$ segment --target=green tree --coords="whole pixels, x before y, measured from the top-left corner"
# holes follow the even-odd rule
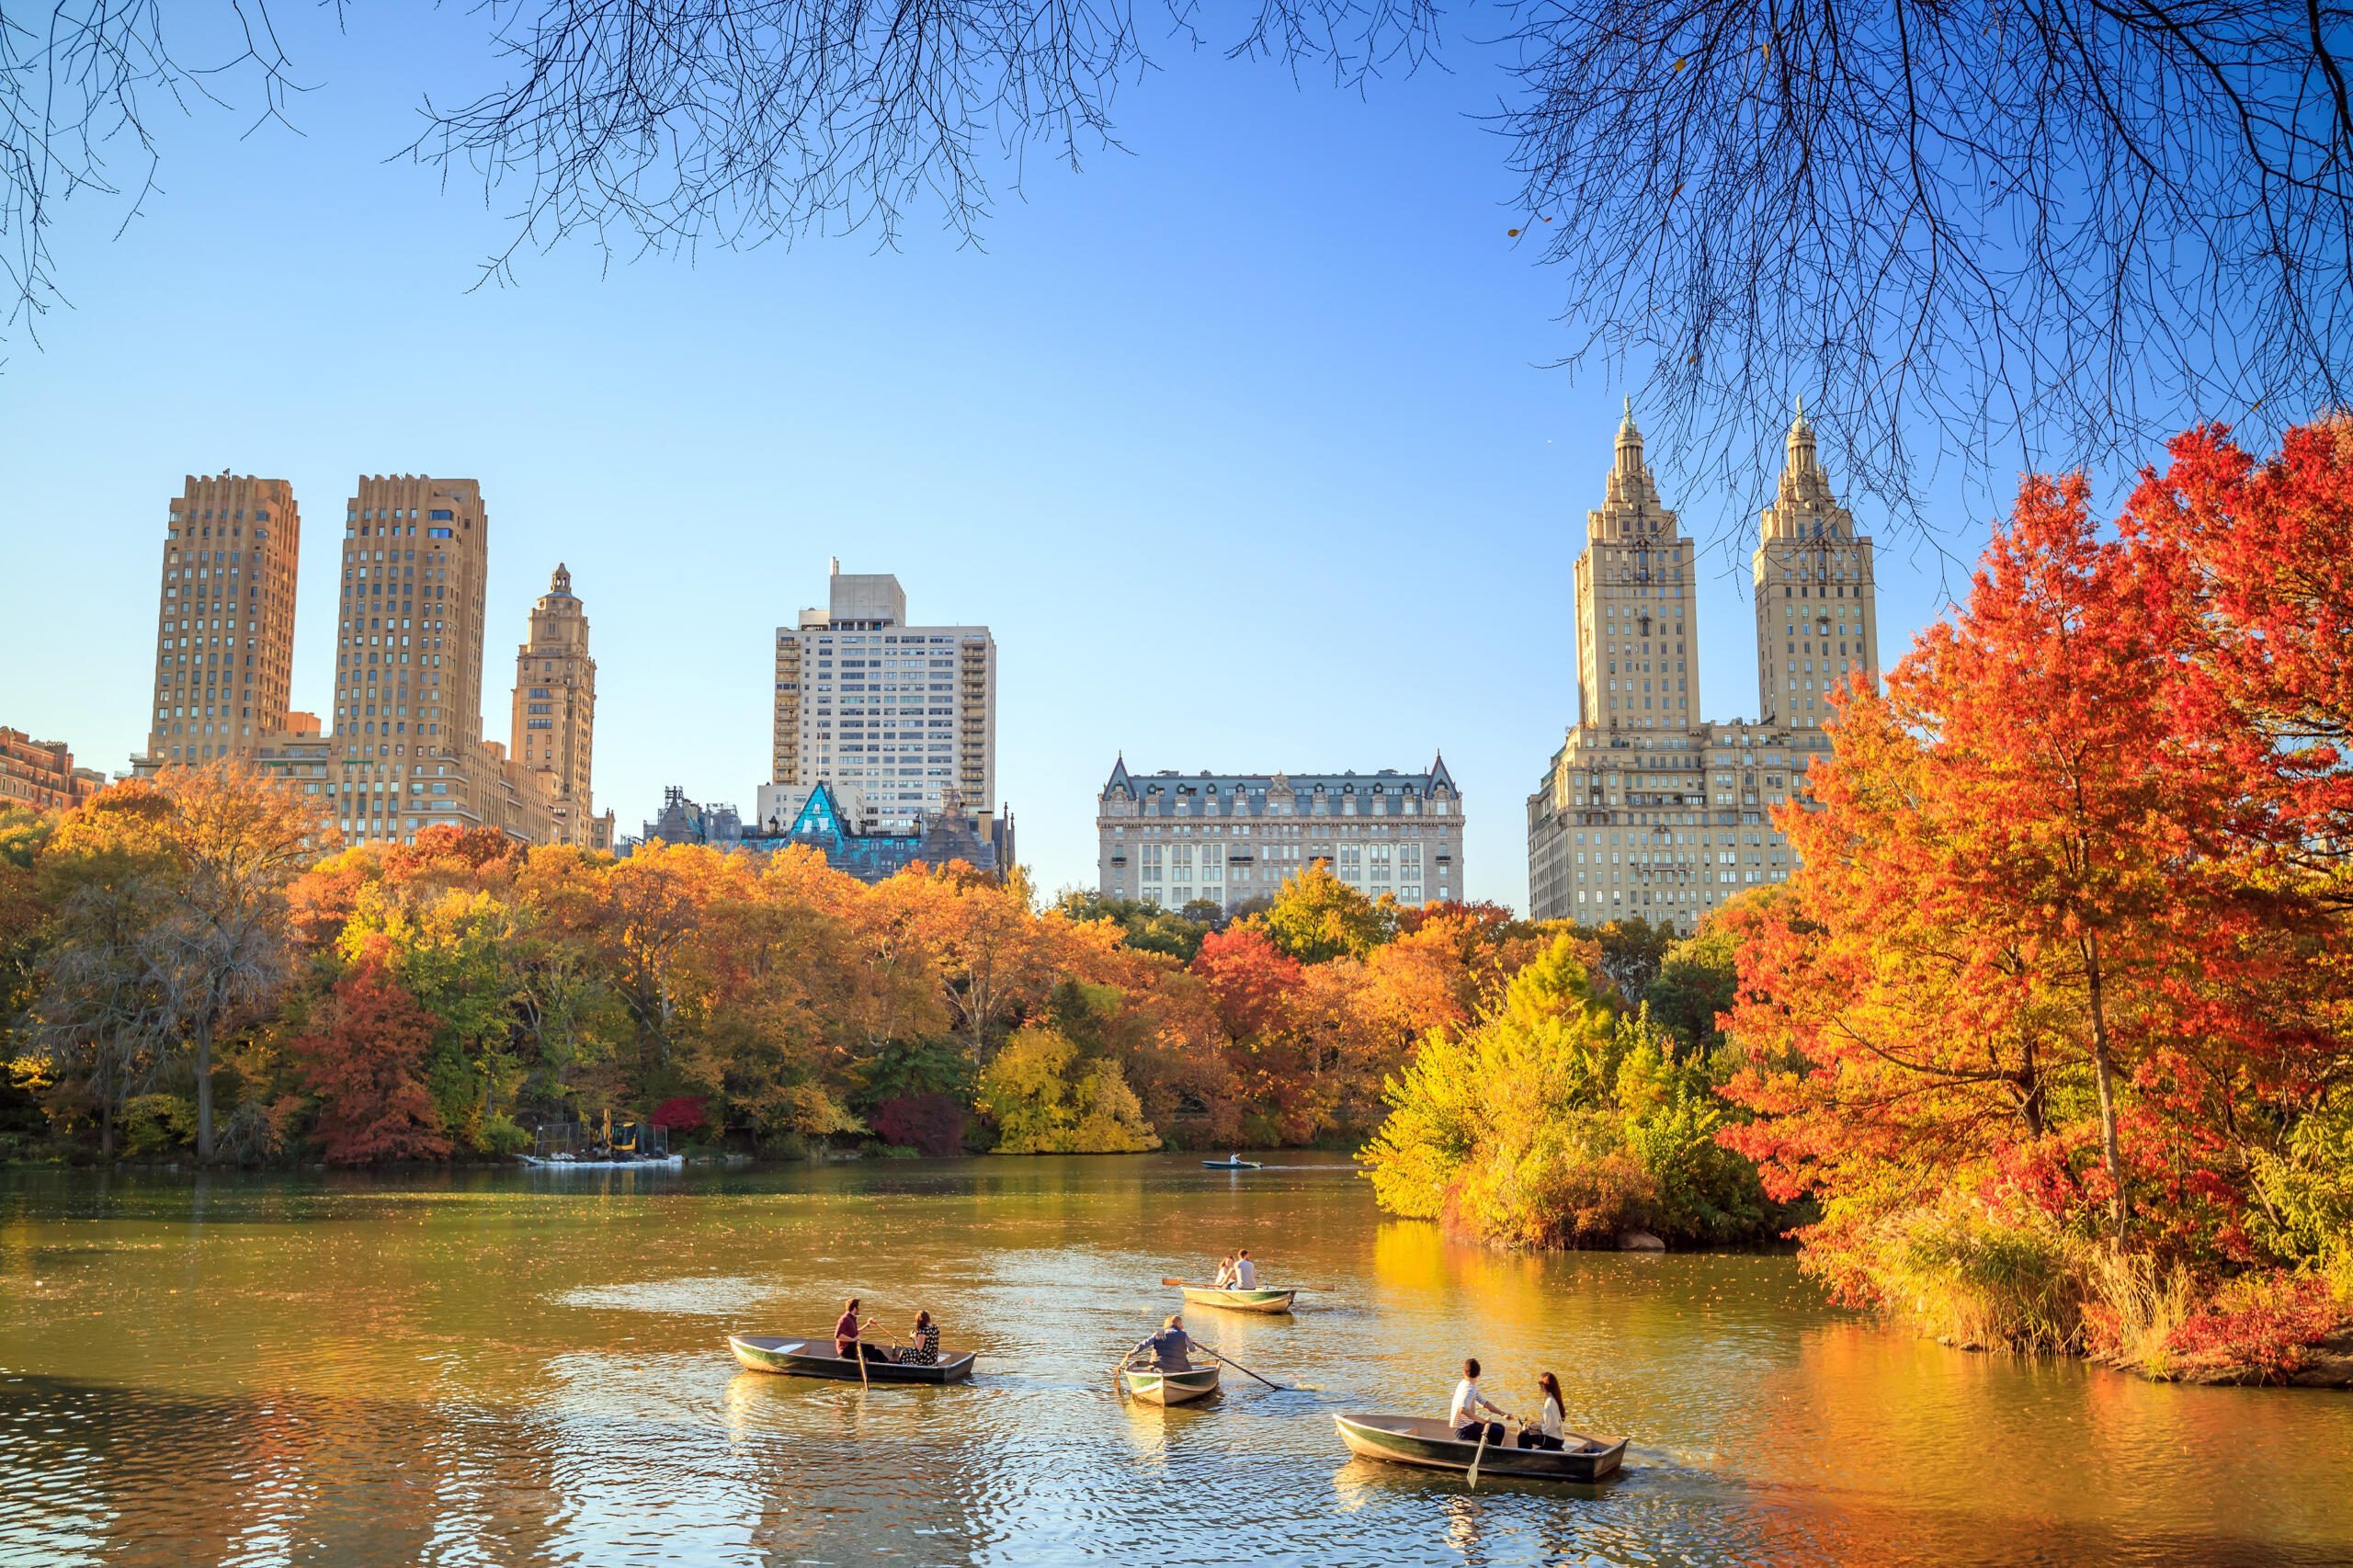
[[[1361,958],[1391,938],[1395,931],[1395,909],[1392,900],[1376,903],[1336,877],[1320,859],[1283,881],[1276,898],[1264,914],[1251,917],[1249,923],[1266,933],[1275,945],[1303,963],[1320,963],[1343,956]]]

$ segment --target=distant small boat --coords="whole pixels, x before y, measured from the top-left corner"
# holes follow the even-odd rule
[[[853,1381],[861,1381],[858,1359],[835,1355],[831,1335],[802,1337],[774,1335],[730,1335],[729,1344],[736,1360],[748,1370]],[[870,1382],[939,1384],[970,1379],[975,1352],[943,1352],[938,1363],[927,1365],[868,1360],[864,1379]]]
[[[1164,1371],[1150,1368],[1122,1367],[1130,1393],[1142,1403],[1172,1405],[1198,1401],[1217,1391],[1219,1384],[1219,1368],[1211,1363],[1183,1371]]]
[[[582,1170],[644,1169],[676,1170],[683,1168],[683,1155],[654,1156],[628,1156],[618,1158],[579,1158],[523,1155],[520,1160],[528,1166],[535,1169]]]
[[[1222,1161],[1203,1160],[1202,1164],[1205,1168],[1226,1170],[1254,1170],[1263,1168],[1262,1163],[1242,1160],[1234,1158]]]
[[[1445,1420],[1358,1412],[1335,1415],[1336,1428],[1350,1450],[1358,1457],[1415,1467],[1463,1471],[1478,1458],[1481,1474],[1581,1483],[1599,1481],[1619,1470],[1628,1439],[1610,1441],[1565,1433],[1563,1450],[1522,1449],[1511,1444],[1486,1443],[1483,1456],[1478,1442],[1460,1439]]]
[[[1269,1289],[1247,1290],[1186,1285],[1180,1288],[1185,1301],[1188,1303],[1227,1310],[1265,1313],[1284,1313],[1290,1312],[1296,1290]]]

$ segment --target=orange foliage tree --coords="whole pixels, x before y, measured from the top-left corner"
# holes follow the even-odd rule
[[[1931,1251],[1918,1217],[1960,1198],[1978,1219],[2220,1263],[2245,1262],[2249,1165],[2343,1065],[2318,960],[2330,923],[2324,890],[2298,871],[2302,833],[2265,784],[2276,763],[2216,696],[2234,682],[2210,608],[2185,589],[2188,529],[2160,548],[2139,528],[2103,541],[2080,480],[2028,480],[1952,621],[1926,631],[1878,695],[1859,682],[1842,698],[1830,756],[1809,774],[1812,806],[1790,804],[1777,817],[1799,855],[1786,897],[1738,910],[1740,980],[1729,1021],[1750,1061],[1729,1092],[1758,1116],[1721,1137],[1757,1160],[1775,1195],[1818,1194],[1825,1217],[1809,1234],[1808,1262],[1856,1300],[1885,1299],[1890,1281]]]

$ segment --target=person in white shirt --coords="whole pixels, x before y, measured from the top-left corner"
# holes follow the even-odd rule
[[[1230,1253],[1222,1259],[1213,1282],[1213,1288],[1222,1290],[1232,1286],[1234,1278],[1234,1260]]]
[[[1239,1251],[1234,1265],[1234,1283],[1237,1289],[1251,1290],[1257,1289],[1255,1265],[1251,1259],[1248,1250],[1245,1248]]]
[[[1463,1375],[1453,1393],[1449,1420],[1458,1440],[1478,1441],[1499,1442],[1505,1437],[1502,1421],[1508,1414],[1484,1398],[1477,1386],[1482,1366],[1474,1357],[1463,1362]]]
[[[1564,1426],[1561,1388],[1554,1374],[1545,1370],[1537,1379],[1542,1396],[1542,1413],[1537,1426],[1521,1430],[1517,1444],[1522,1449],[1561,1450],[1564,1449]]]

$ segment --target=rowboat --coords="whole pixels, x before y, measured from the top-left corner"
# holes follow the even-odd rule
[[[1202,1164],[1205,1168],[1225,1170],[1254,1170],[1263,1168],[1262,1163],[1232,1159],[1222,1161],[1203,1160]]]
[[[1219,1368],[1211,1363],[1183,1371],[1164,1371],[1154,1369],[1123,1366],[1122,1370],[1130,1393],[1142,1403],[1173,1405],[1199,1400],[1216,1392],[1219,1385]]]
[[[1227,1289],[1188,1285],[1181,1287],[1183,1298],[1188,1303],[1228,1310],[1265,1313],[1288,1313],[1290,1310],[1295,1290],[1260,1289],[1256,1290]]]
[[[1478,1458],[1481,1474],[1579,1483],[1597,1482],[1619,1470],[1628,1442],[1624,1437],[1610,1441],[1565,1433],[1563,1451],[1528,1449],[1490,1441],[1481,1456],[1479,1443],[1459,1439],[1446,1420],[1356,1412],[1334,1416],[1339,1434],[1352,1453],[1366,1459],[1425,1468],[1463,1471]]]
[[[835,1355],[831,1336],[730,1335],[730,1346],[737,1362],[748,1370],[853,1381],[861,1381],[858,1359]],[[868,1382],[938,1384],[970,1379],[975,1353],[943,1353],[938,1363],[920,1366],[869,1359],[863,1375]]]

